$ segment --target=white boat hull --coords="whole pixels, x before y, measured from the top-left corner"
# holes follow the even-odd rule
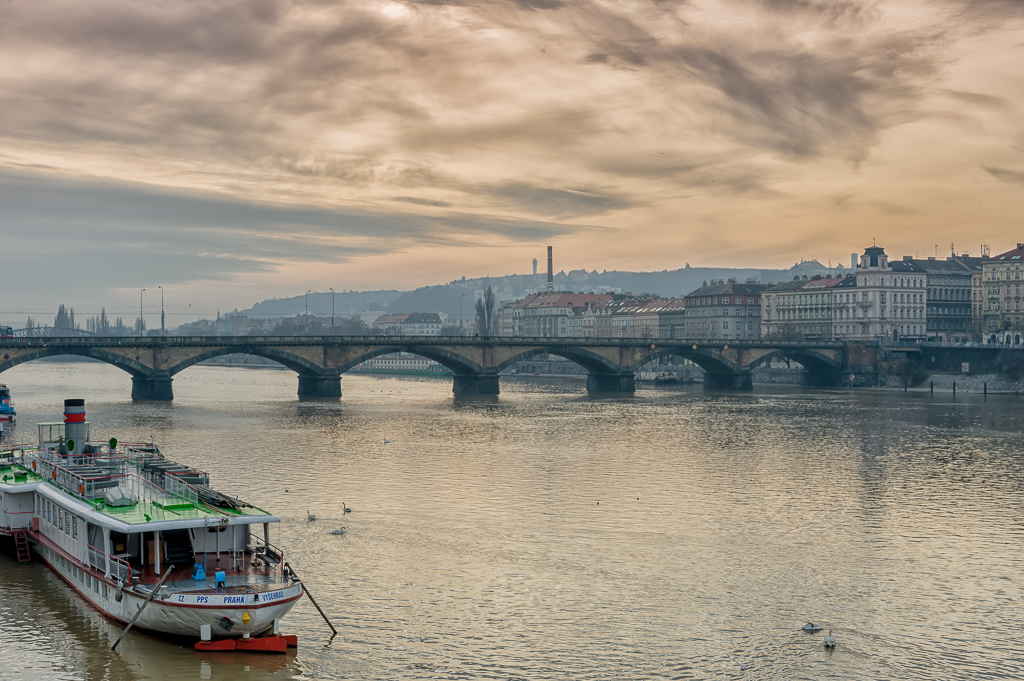
[[[291,609],[302,595],[302,583],[293,583],[275,591],[249,594],[185,594],[171,593],[165,597],[159,595],[153,598],[132,627],[169,635],[199,638],[201,625],[210,624],[213,638],[239,638],[246,634],[254,636],[271,629],[275,619],[282,619]],[[129,622],[136,614],[149,593],[125,589],[119,603],[116,598],[116,588],[107,584],[104,597],[104,584],[95,579],[87,582],[79,577],[82,571],[58,562],[54,563],[40,552],[41,559],[62,579],[82,597],[106,616],[123,623]],[[224,617],[231,621],[230,630],[219,626]]]

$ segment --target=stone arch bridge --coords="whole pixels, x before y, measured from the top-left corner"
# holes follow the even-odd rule
[[[204,360],[235,353],[255,355],[278,362],[298,374],[298,395],[302,398],[341,397],[341,375],[358,364],[376,356],[401,351],[427,357],[449,368],[454,373],[453,392],[457,394],[498,394],[499,372],[517,362],[541,354],[555,354],[577,363],[587,371],[587,390],[595,393],[608,392],[629,393],[635,390],[634,373],[638,368],[662,356],[671,354],[695,362],[705,370],[705,388],[714,389],[752,390],[752,370],[776,357],[792,359],[805,367],[805,384],[822,386],[837,385],[840,375],[873,372],[878,353],[874,345],[839,342],[785,342],[757,341],[711,342],[691,340],[650,339],[368,336],[272,337],[175,336],[171,337],[112,337],[14,338],[0,339],[0,372],[31,360],[60,355],[75,355],[107,362],[131,374],[133,399],[173,400],[172,382],[175,375]]]

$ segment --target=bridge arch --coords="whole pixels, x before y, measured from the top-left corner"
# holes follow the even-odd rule
[[[231,346],[212,349],[198,354],[174,365],[168,369],[168,375],[173,376],[190,367],[203,361],[230,354],[247,354],[266,358],[277,362],[301,375],[320,375],[325,374],[323,368],[303,357],[274,348],[253,346]]]
[[[635,371],[644,365],[666,355],[674,355],[693,362],[699,366],[707,373],[719,374],[742,373],[747,368],[731,360],[713,349],[699,346],[695,349],[690,345],[656,345],[655,349],[644,353],[639,359],[635,360],[630,369]]]
[[[791,348],[784,348],[766,354],[751,362],[747,367],[752,370],[757,367],[768,363],[777,358],[783,358],[797,361],[808,371],[814,373],[820,373],[839,372],[842,368],[842,363],[829,355],[813,349]]]
[[[140,361],[119,354],[106,351],[100,348],[80,346],[44,345],[33,350],[12,356],[7,353],[0,355],[0,373],[20,364],[52,356],[69,355],[86,357],[105,362],[125,371],[135,378],[148,378],[155,372]]]
[[[338,368],[339,373],[343,374],[361,363],[379,356],[400,352],[404,352],[421,356],[439,363],[459,375],[473,375],[482,373],[486,370],[479,364],[447,349],[443,348],[413,344],[398,344],[396,345],[383,345],[368,348],[365,352],[360,353],[339,363]]]
[[[525,350],[496,365],[493,370],[499,372],[518,362],[540,354],[552,354],[562,357],[579,365],[591,374],[618,374],[623,372],[624,368],[597,353],[584,348],[555,346],[541,346]]]

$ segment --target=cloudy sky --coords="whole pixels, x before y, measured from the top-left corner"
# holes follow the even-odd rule
[[[247,307],[258,300],[316,291],[417,286],[482,274],[523,273],[554,244],[557,269],[661,269],[692,265],[788,267],[801,258],[843,261],[876,238],[894,256],[977,251],[986,242],[996,254],[1024,238],[1024,0],[643,0],[612,2],[585,0],[348,1],[342,0],[0,0],[0,264],[7,286],[0,319],[18,321],[29,310],[50,318],[58,303],[133,314],[142,288],[164,287],[174,323],[186,312]],[[145,301],[147,311],[160,308],[156,294]]]

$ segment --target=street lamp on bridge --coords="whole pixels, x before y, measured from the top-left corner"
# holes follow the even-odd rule
[[[140,291],[140,312],[139,323],[138,327],[140,336],[144,335],[143,310],[143,292],[147,289],[143,288]]]
[[[165,336],[165,323],[164,292],[162,286],[158,286],[161,292],[161,336]]]
[[[462,303],[462,299],[465,295],[464,292],[460,294],[459,303],[460,320],[459,331],[459,336],[463,335],[463,326]]]
[[[332,294],[332,308],[331,323],[332,335],[335,324],[335,292],[333,288],[329,288]]]
[[[308,335],[308,295],[312,290],[307,290],[305,297],[305,320],[304,335]]]

